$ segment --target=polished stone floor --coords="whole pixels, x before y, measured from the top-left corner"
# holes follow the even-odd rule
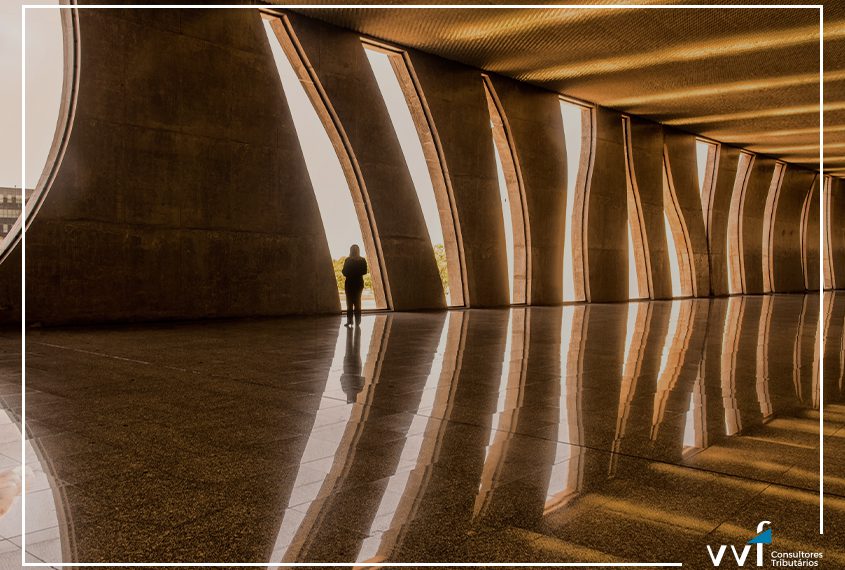
[[[824,419],[826,460],[825,536],[819,537],[819,421],[818,296],[779,295],[667,302],[366,315],[359,331],[343,329],[339,316],[70,329],[34,329],[27,333],[26,424],[30,488],[26,495],[27,557],[34,562],[279,562],[283,561],[404,562],[682,562],[689,568],[712,568],[705,546],[742,545],[755,534],[758,521],[771,520],[776,550],[823,550],[825,568],[845,568],[845,338],[845,295],[825,295]],[[0,335],[0,390],[5,413],[0,420],[0,470],[14,467],[19,455],[20,399],[19,337],[11,331]],[[0,561],[13,566],[20,560],[21,500],[0,521]]]

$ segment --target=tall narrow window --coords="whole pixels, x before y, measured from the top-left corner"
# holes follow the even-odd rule
[[[640,290],[637,269],[637,262],[634,249],[634,243],[630,218],[627,224],[628,233],[627,235],[628,253],[628,295],[629,299],[640,299],[646,297]]]
[[[705,183],[708,167],[711,163],[711,159],[716,149],[716,145],[700,139],[696,141],[696,154],[697,176],[699,192],[703,206],[705,202],[704,194],[705,190]]]
[[[514,301],[514,257],[513,253],[514,249],[514,238],[511,213],[510,208],[510,199],[508,195],[508,190],[501,158],[498,149],[494,144],[499,189],[502,208],[505,241],[507,256],[508,277],[509,291],[509,298],[511,305]]]
[[[369,46],[364,47],[397,136],[419,200],[437,264],[448,306],[452,306],[444,235],[434,188],[423,149],[408,102],[404,94],[394,66],[402,64],[401,55],[387,53]]]
[[[522,177],[517,156],[512,145],[513,137],[502,106],[491,79],[484,75],[483,80],[486,94],[496,161],[498,184],[500,193],[506,248],[510,304],[521,304],[527,302],[530,270],[530,260],[528,255],[529,237],[525,213]]]
[[[575,276],[573,263],[574,225],[574,208],[576,188],[581,162],[582,148],[583,108],[578,105],[561,100],[560,107],[563,121],[567,166],[567,178],[566,201],[564,227],[565,231],[563,266],[563,302],[576,301],[575,284]]]
[[[0,131],[7,133],[0,157],[0,240],[12,231],[22,212],[24,193],[28,200],[39,183],[39,179],[54,166],[55,160],[51,153],[59,130],[65,127],[60,122],[64,75],[62,10],[27,10],[25,18],[25,75],[26,98],[25,133],[26,137],[25,158],[25,180],[21,180],[21,149],[18,143],[20,139],[8,134],[21,132],[21,116],[17,113],[5,113],[0,119]],[[16,30],[19,38],[0,53],[0,64],[3,68],[7,106],[20,108],[21,53],[12,48],[20,45],[20,30]]]
[[[318,204],[335,270],[341,306],[345,306],[345,297],[341,269],[352,244],[358,244],[372,271],[377,261],[373,252],[369,251],[363,238],[358,216],[344,172],[334,147],[318,114],[290,61],[281,46],[269,20],[265,19],[264,24],[279,75]],[[365,287],[362,299],[362,308],[377,308],[370,272],[365,277]]]

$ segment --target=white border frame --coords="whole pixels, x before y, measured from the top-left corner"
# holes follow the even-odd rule
[[[340,8],[404,10],[409,9],[584,9],[588,10],[655,9],[819,9],[819,80],[819,177],[823,184],[824,171],[824,4],[753,4],[719,5],[697,4],[684,5],[656,4],[652,5],[626,4],[597,5],[535,4],[518,5],[506,4],[384,5],[329,4],[273,5],[210,5],[168,4],[153,5],[137,4],[42,5],[22,4],[21,9],[21,191],[22,195],[21,262],[21,462],[25,464],[26,452],[25,422],[26,400],[26,219],[27,213],[26,186],[26,14],[28,9],[249,9],[267,10],[293,8],[298,9],[335,9]],[[681,567],[682,563],[412,563],[381,562],[376,564],[356,563],[121,563],[35,563],[26,561],[26,491],[21,496],[21,565],[25,567],[260,567],[268,568],[297,567],[543,567]],[[819,534],[824,535],[824,333],[824,239],[825,201],[820,191],[819,306],[818,342],[820,402],[819,407]],[[22,488],[26,488],[25,468],[22,472]]]

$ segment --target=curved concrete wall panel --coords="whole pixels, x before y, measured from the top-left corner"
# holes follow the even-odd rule
[[[696,140],[695,136],[672,129],[666,129],[664,135],[664,157],[666,172],[678,225],[674,230],[684,238],[682,243],[677,243],[678,248],[684,248],[689,268],[688,276],[691,281],[683,288],[696,297],[705,297],[709,295],[710,285],[710,275],[708,259],[708,246],[702,210],[702,202],[697,179]],[[674,216],[668,216],[671,222]]]
[[[653,299],[667,299],[672,297],[670,263],[664,226],[663,174],[663,147],[664,139],[663,128],[658,124],[632,117],[628,122],[626,137],[626,158],[628,162],[628,182],[633,202],[628,207],[636,260],[639,265],[637,275],[645,275],[645,283],[641,283],[640,290],[643,295]]]
[[[449,179],[455,203],[455,211],[462,238],[463,256],[467,280],[465,305],[473,307],[509,305],[509,287],[503,216],[498,186],[495,154],[485,91],[480,71],[416,51],[409,51],[409,60],[430,114],[431,126],[439,141],[443,174]]]
[[[491,81],[494,86],[512,137],[510,142],[522,183],[527,208],[530,269],[527,303],[537,305],[557,304],[562,300],[562,273],[564,238],[564,221],[566,193],[566,154],[559,98],[553,93],[498,76],[492,76]]]
[[[624,301],[628,299],[627,269],[628,265],[627,234],[627,202],[625,154],[622,116],[616,112],[601,108],[595,108],[593,118],[593,151],[587,185],[585,211],[583,220],[585,238],[580,248],[585,258],[584,264],[586,273],[586,300],[594,302]]]
[[[771,220],[766,224],[769,231],[764,237],[766,269],[771,286],[771,291],[776,293],[803,292],[805,288],[802,269],[801,252],[801,238],[800,233],[802,208],[815,182],[815,173],[797,168],[786,166],[771,213]]]
[[[715,180],[711,187],[711,192],[708,203],[707,218],[707,233],[709,257],[710,286],[711,294],[719,296],[729,294],[727,238],[731,199],[736,179],[740,152],[738,149],[724,145],[719,145],[716,151]]]
[[[329,254],[315,198],[257,12],[237,10],[80,10],[80,86],[74,126],[60,170],[27,234],[27,321],[43,323],[262,315],[332,311],[339,308]]]

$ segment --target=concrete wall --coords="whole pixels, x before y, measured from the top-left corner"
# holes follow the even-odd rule
[[[527,303],[537,305],[561,303],[564,243],[567,172],[566,149],[564,144],[563,127],[558,97],[553,93],[502,77],[492,76],[491,82],[501,106],[511,139],[510,144],[527,206],[528,255],[530,271],[528,276]]]
[[[671,268],[665,231],[663,189],[663,127],[655,123],[631,117],[626,140],[626,156],[629,176],[628,217],[631,222],[631,228],[641,294],[653,299],[672,299]]]
[[[682,281],[682,288],[686,294],[697,297],[709,296],[710,280],[707,237],[705,229],[701,195],[699,191],[697,175],[696,139],[694,135],[666,128],[664,136],[664,160],[668,183],[667,188],[672,198],[672,208],[667,208],[668,215],[673,232],[676,237],[675,242],[689,269],[681,272],[682,280],[688,280],[687,284]]]
[[[47,323],[139,319],[213,317],[323,312],[339,309],[327,245],[315,199],[258,13],[250,11],[84,10],[79,13],[81,50],[78,104],[73,129],[60,170],[27,234],[27,321]]]
[[[627,207],[626,174],[624,140],[622,118],[619,113],[603,108],[596,108],[593,114],[592,158],[587,183],[583,220],[584,228],[584,240],[579,249],[583,253],[586,276],[586,300],[594,302],[621,301],[628,299]]]
[[[727,241],[729,214],[732,195],[737,174],[737,167],[740,153],[738,149],[720,144],[716,152],[715,179],[710,186],[710,192],[707,209],[707,235],[709,251],[710,290],[712,295],[725,295],[729,294]]]
[[[436,133],[439,161],[429,160],[431,167],[442,169],[442,173],[434,172],[432,177],[445,176],[454,198],[455,216],[460,229],[467,282],[465,305],[473,307],[497,306],[509,304],[509,288],[504,230],[489,113],[481,75],[478,70],[415,51],[409,51],[409,62],[424,97],[431,124],[431,130]],[[428,147],[428,152],[436,151]]]
[[[430,240],[418,198],[397,136],[359,35],[315,20],[291,15],[290,20],[304,62],[313,72],[332,114],[343,132],[343,151],[347,152],[355,166],[356,173],[350,173],[352,178],[359,173],[361,190],[368,202],[386,275],[387,290],[395,310],[445,307],[445,299]]]

